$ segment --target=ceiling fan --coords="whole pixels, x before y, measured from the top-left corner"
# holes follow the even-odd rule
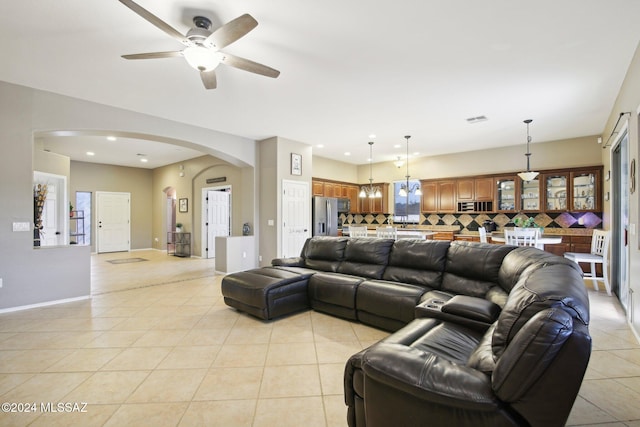
[[[220,63],[250,72],[274,78],[279,77],[280,71],[247,59],[222,52],[221,49],[241,38],[257,26],[258,22],[250,14],[245,14],[231,21],[214,31],[211,31],[211,22],[207,17],[197,16],[193,18],[195,27],[191,29],[184,35],[133,1],[129,0],[118,0],[140,16],[186,46],[183,50],[122,55],[122,58],[129,60],[184,57],[191,66],[199,71],[203,83],[206,89],[215,89],[217,85],[215,69]]]

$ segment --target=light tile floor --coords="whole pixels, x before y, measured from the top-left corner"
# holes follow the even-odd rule
[[[350,355],[388,335],[383,331],[311,311],[265,323],[225,306],[220,295],[221,276],[215,276],[213,260],[174,258],[161,251],[140,251],[129,253],[92,255],[92,299],[0,315],[0,402],[14,402],[33,411],[18,413],[0,412],[0,426],[109,426],[142,425],[165,426],[346,426],[342,378],[344,363]],[[640,426],[640,345],[634,338],[615,299],[590,290],[594,350],[582,389],[569,420],[570,425]],[[139,257],[149,261],[113,265],[106,260]],[[74,412],[59,411],[55,403],[79,403]],[[51,403],[58,412],[42,411]]]

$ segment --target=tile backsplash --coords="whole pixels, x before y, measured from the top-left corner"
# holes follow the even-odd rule
[[[546,228],[589,229],[602,228],[602,212],[560,212],[556,213],[479,213],[475,214],[465,213],[422,213],[420,217],[420,224],[409,224],[423,226],[460,226],[461,232],[470,231],[477,231],[484,221],[489,220],[494,221],[499,230],[506,226],[513,226],[513,220],[518,217],[526,219],[533,216],[537,225]],[[372,226],[393,224],[393,214],[340,214],[343,225],[368,225]]]

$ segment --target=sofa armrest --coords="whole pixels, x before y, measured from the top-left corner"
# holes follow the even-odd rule
[[[497,320],[501,310],[498,305],[490,301],[484,299],[462,295],[457,295],[445,302],[441,309],[442,313],[447,313],[490,324]]]
[[[451,408],[487,411],[497,410],[501,405],[492,390],[490,377],[481,372],[463,365],[456,364],[433,354],[414,348],[398,344],[380,343],[368,349],[363,355],[363,369],[365,373],[365,380],[370,379],[390,389],[391,394],[394,390],[406,393],[428,404],[444,405]]]
[[[305,266],[303,257],[290,257],[288,258],[276,258],[271,261],[271,265],[274,266],[301,267]]]

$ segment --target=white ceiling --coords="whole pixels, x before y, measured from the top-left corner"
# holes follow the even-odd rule
[[[533,2],[507,0],[469,1],[402,0],[394,2],[363,0],[325,0],[316,2],[293,0],[139,0],[139,4],[183,33],[190,28],[193,15],[206,15],[218,26],[248,11],[260,26],[224,50],[281,70],[280,78],[272,79],[223,66],[218,67],[218,89],[206,91],[197,73],[182,58],[128,61],[119,57],[123,54],[181,49],[180,44],[115,0],[75,0],[53,1],[0,1],[0,80],[7,81],[255,139],[278,136],[314,145],[314,154],[358,164],[366,163],[369,156],[368,136],[375,133],[374,161],[392,160],[405,152],[403,135],[411,135],[411,151],[431,155],[511,145],[525,143],[525,119],[532,118],[531,133],[534,142],[601,134],[640,38],[640,0],[540,0]],[[467,117],[486,115],[487,121],[468,125]]]

